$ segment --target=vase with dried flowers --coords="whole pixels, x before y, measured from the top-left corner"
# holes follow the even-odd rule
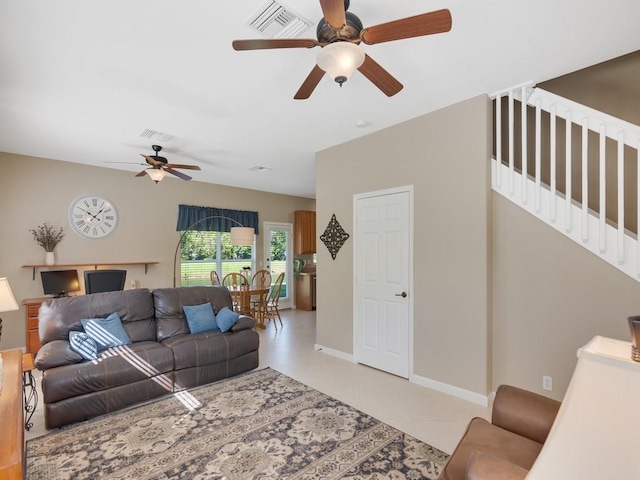
[[[35,241],[39,245],[45,250],[45,265],[54,265],[55,263],[54,250],[64,237],[64,233],[62,227],[58,230],[45,222],[44,224],[29,230],[32,234]]]

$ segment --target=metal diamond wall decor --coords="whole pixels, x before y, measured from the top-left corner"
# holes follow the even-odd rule
[[[335,214],[331,214],[333,215],[324,232],[320,237],[320,238],[331,254],[333,260],[335,260],[337,253],[349,237],[337,220]]]

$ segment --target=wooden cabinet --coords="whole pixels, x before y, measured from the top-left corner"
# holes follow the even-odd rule
[[[51,298],[51,297],[26,299],[22,302],[25,307],[26,325],[26,345],[27,353],[36,354],[42,345],[39,339],[38,322],[38,314],[41,303]]]
[[[296,255],[303,254],[311,254],[316,253],[316,211],[294,211],[294,252]]]
[[[307,311],[315,310],[314,291],[315,274],[301,273],[295,281],[296,287],[295,291],[296,293],[296,309],[303,310],[309,310]]]

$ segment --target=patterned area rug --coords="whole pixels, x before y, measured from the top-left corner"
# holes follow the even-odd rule
[[[212,479],[436,479],[448,455],[347,405],[271,369],[263,369],[167,397],[133,408],[69,426],[27,442],[27,476],[28,480],[47,479]]]

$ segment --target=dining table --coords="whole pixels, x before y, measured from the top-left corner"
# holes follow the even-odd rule
[[[266,304],[270,287],[265,287],[253,285],[232,285],[227,287],[232,297],[234,305],[234,309],[239,313],[243,315],[247,315],[253,317],[256,322],[256,328],[266,329],[264,322],[265,318]],[[252,298],[258,298],[258,301],[252,303]]]

